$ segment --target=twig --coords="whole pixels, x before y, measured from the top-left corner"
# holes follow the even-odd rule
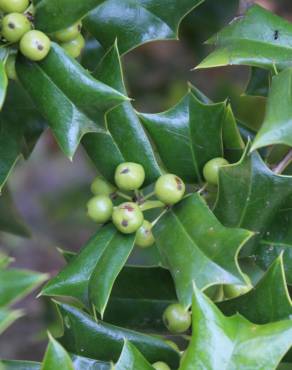
[[[274,172],[277,174],[281,174],[288,166],[292,161],[292,149],[290,149],[290,150],[284,158],[279,163],[274,169]]]

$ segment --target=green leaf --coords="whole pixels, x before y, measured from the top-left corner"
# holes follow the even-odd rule
[[[18,58],[16,65],[17,73],[22,84],[32,98],[37,107],[48,122],[61,148],[68,157],[72,158],[83,135],[89,132],[102,132],[106,129],[101,125],[103,116],[105,112],[127,99],[124,95],[115,90],[92,77],[89,72],[82,68],[78,62],[69,57],[61,47],[53,43],[49,55],[40,63],[33,63],[24,58]]]
[[[114,43],[115,39],[119,39],[119,46],[122,54],[141,44],[154,40],[169,39],[177,39],[179,26],[181,21],[185,15],[202,3],[205,0],[168,0],[167,5],[164,1],[158,0],[149,0],[145,1],[135,0],[125,0],[122,2],[118,0],[107,0],[90,12],[84,20],[84,26],[102,45],[106,50]]]
[[[283,69],[291,66],[292,52],[291,44],[292,40],[292,26],[289,22],[261,7],[257,5],[253,5],[244,16],[236,18],[225,28],[207,42],[216,46],[216,50],[200,63],[197,68],[206,68],[237,64],[242,64],[267,68],[273,70],[275,65],[279,69]]]
[[[176,106],[165,112],[158,114],[140,114],[141,119],[154,143],[163,162],[168,171],[179,176],[184,180],[189,182],[202,181],[202,169],[205,163],[215,157],[223,156],[222,130],[225,114],[225,103],[209,104],[205,104],[199,101],[190,91]]]
[[[260,68],[252,67],[250,73],[248,84],[246,88],[245,93],[247,95],[258,96],[262,96],[266,97],[268,94],[270,86],[271,78],[271,73],[268,71]]]
[[[227,315],[232,315],[238,312],[246,318],[251,321],[258,324],[265,324],[271,322],[278,321],[291,318],[292,312],[292,305],[288,290],[287,291],[283,262],[282,253],[272,264],[269,269],[256,286],[256,287],[246,294],[230,300],[219,303],[219,307],[222,312]]]
[[[195,281],[197,285],[200,289],[204,289],[212,285],[223,284],[242,284],[244,280],[238,265],[237,256],[241,247],[252,235],[250,231],[239,229],[233,229],[227,228],[221,225],[202,198],[197,193],[187,197],[176,206],[170,210],[162,217],[154,228],[154,233],[159,250],[163,257],[166,264],[169,268],[175,282],[177,294],[180,301],[186,306],[190,304],[193,292],[192,281]]]
[[[114,182],[114,173],[117,166],[122,162],[129,161],[139,163],[145,168],[146,178],[145,184],[149,184],[153,182],[160,176],[161,172],[149,140],[143,128],[139,119],[130,102],[126,102],[106,113],[104,126],[106,127],[106,132],[92,133],[85,136],[82,142],[88,154],[100,173],[110,181]],[[102,60],[94,72],[94,76],[99,80],[117,90],[122,94],[126,94],[118,48],[116,42]]]
[[[29,230],[24,223],[15,206],[12,198],[9,191],[5,189],[0,197],[0,231],[9,233],[21,236],[26,237],[30,236]]]
[[[40,370],[41,366],[41,364],[36,362],[28,361],[22,361],[6,360],[2,360],[4,361],[0,361],[0,364],[3,364],[4,368],[4,370]]]
[[[22,310],[11,310],[4,308],[0,308],[0,334],[2,334],[12,323],[24,315]]]
[[[103,297],[93,297],[99,305],[98,308],[104,308],[114,281],[119,271],[123,266],[128,255],[133,247],[134,241],[134,236],[122,234],[111,224],[101,227],[97,232],[87,243],[81,250],[77,256],[55,277],[48,282],[42,290],[41,295],[58,296],[70,296],[78,299],[85,304],[89,305],[88,287],[90,279],[94,273],[95,269],[103,275],[94,277],[98,286],[97,290],[100,295],[102,287]],[[111,280],[106,280],[105,276]],[[120,254],[116,254],[118,250]]]
[[[276,175],[266,166],[257,152],[253,152],[252,156],[245,154],[239,163],[220,169],[219,178],[219,190],[217,202],[214,212],[217,217],[225,226],[232,227],[239,227],[254,231],[257,235],[250,243],[251,250],[258,243],[268,229],[269,225],[276,213],[282,206],[292,193],[292,177]]]
[[[225,317],[221,312],[205,295],[195,288],[195,295],[193,301],[192,315],[193,319],[193,329],[192,340],[180,367],[180,370],[207,369],[217,370],[228,369],[243,369],[256,370],[260,369],[271,370],[275,369],[284,355],[292,345],[292,321],[288,320],[262,325],[257,325],[250,322],[238,314],[231,317]]]
[[[41,370],[57,370],[55,369],[60,368],[63,370],[74,370],[73,364],[71,359],[67,352],[65,350],[50,334],[49,337],[49,341],[43,361],[42,365]]]
[[[19,84],[9,83],[8,94],[3,109],[0,113],[0,193],[8,177],[19,158],[23,155],[27,157],[32,150],[37,140],[45,127],[44,123],[25,92]],[[22,125],[18,123],[22,121]]]
[[[152,332],[166,333],[166,328],[162,320],[162,315],[167,306],[177,301],[176,295],[172,278],[168,270],[158,267],[125,266],[119,275],[113,287],[112,293],[104,315],[104,320],[118,326],[126,327],[132,329]]]
[[[133,331],[121,328],[99,321],[95,321],[88,315],[74,307],[64,304],[58,304],[59,309],[64,321],[64,335],[60,340],[67,350],[80,355],[95,359],[96,358],[103,361],[117,361],[123,348],[124,340],[127,340],[137,347],[137,348],[148,361],[152,363],[159,360],[167,362],[170,366],[177,367],[179,360],[179,354],[165,342],[160,339]]]
[[[152,370],[154,369],[149,363],[135,347],[131,343],[127,342],[125,342],[121,355],[118,362],[116,364],[114,369],[117,370]]]
[[[47,279],[47,275],[34,272],[26,270],[14,269],[9,269],[7,270],[0,270],[0,307],[9,305],[19,300],[32,291]]]
[[[7,91],[8,81],[5,70],[5,66],[3,61],[0,61],[0,110],[1,110],[4,104],[6,96]]]
[[[261,128],[256,136],[251,148],[251,151],[265,146],[277,144],[284,144],[292,146],[292,99],[290,98],[292,90],[292,67],[283,71],[279,74],[273,77],[272,83],[267,104],[267,110],[264,122]]]
[[[105,1],[106,0],[84,0],[80,1],[76,0],[62,0],[61,2],[57,0],[39,0],[35,1],[36,5],[35,10],[36,10],[35,23],[36,28],[41,30],[47,33],[51,33],[65,28],[71,25],[88,14],[92,10]]]

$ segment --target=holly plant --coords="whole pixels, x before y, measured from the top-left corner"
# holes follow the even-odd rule
[[[124,370],[268,370],[292,368],[292,305],[289,293],[292,281],[292,24],[258,5],[254,5],[220,30],[220,4],[206,0],[0,0],[1,21],[0,72],[0,231],[28,237],[28,231],[14,207],[6,181],[20,157],[28,159],[42,133],[49,128],[64,155],[73,161],[78,147],[82,146],[96,169],[96,176],[88,186],[93,195],[84,206],[97,231],[79,251],[60,250],[67,264],[54,277],[9,267],[11,258],[2,253],[0,259],[0,333],[24,312],[10,307],[13,302],[47,280],[37,299],[51,299],[59,314],[61,335],[54,337],[48,332],[48,344],[42,362],[14,361],[3,357],[1,369]],[[145,43],[178,38],[181,22],[188,15],[190,28],[206,37],[206,23],[211,21],[214,34],[206,42],[214,48],[194,70],[233,65],[250,66],[250,76],[245,93],[237,98],[214,102],[190,83],[185,95],[165,112],[145,113],[137,111],[126,87],[123,68],[128,59],[122,57]],[[224,1],[224,11],[234,13],[239,1]],[[130,258],[134,252],[146,261],[138,265]],[[255,112],[263,106],[264,114],[261,118]]]

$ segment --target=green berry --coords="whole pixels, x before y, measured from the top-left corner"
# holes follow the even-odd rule
[[[223,287],[224,293],[224,297],[228,299],[231,299],[241,295],[245,294],[251,290],[252,288],[252,283],[248,275],[247,274],[243,274],[247,283],[246,285],[224,285]]]
[[[75,58],[79,57],[85,45],[85,41],[82,35],[80,33],[77,37],[72,40],[60,44],[62,48],[66,51],[67,54],[73,58]]]
[[[102,224],[106,222],[111,218],[113,210],[113,205],[111,200],[108,196],[102,195],[98,195],[89,200],[87,207],[88,211],[88,215],[91,219],[100,224]]]
[[[0,0],[0,8],[3,12],[10,13],[15,12],[19,13],[23,13],[27,8],[29,5],[29,0]]]
[[[3,18],[2,23],[2,34],[5,39],[10,42],[17,42],[21,39],[24,34],[31,30],[31,24],[27,18],[23,14],[15,13],[10,13]]]
[[[175,303],[167,307],[163,314],[163,320],[165,325],[168,329],[170,332],[178,334],[178,333],[182,333],[186,331],[190,328],[191,324],[191,315],[189,311],[184,308],[181,304],[177,303]]]
[[[145,248],[152,246],[155,242],[155,240],[152,231],[152,225],[149,221],[145,220],[144,221],[141,227],[137,230],[136,234],[136,238],[135,243],[138,247]]]
[[[66,42],[70,41],[74,39],[79,35],[81,31],[82,25],[81,21],[79,21],[65,29],[55,32],[54,35],[55,39],[60,42]]]
[[[140,188],[143,184],[145,179],[145,172],[143,167],[139,164],[130,162],[120,164],[116,169],[115,174],[115,182],[119,189],[126,191],[136,190]]]
[[[50,50],[51,46],[51,41],[42,31],[33,30],[26,33],[22,38],[20,42],[20,50],[23,55],[29,59],[33,61],[39,61],[44,59],[48,54]]]
[[[123,233],[128,234],[136,232],[140,227],[144,220],[143,214],[136,203],[131,202],[123,203],[114,209],[112,216],[113,222],[117,229]]]
[[[206,181],[210,184],[214,185],[218,185],[219,179],[219,169],[223,166],[228,165],[229,163],[225,158],[217,157],[219,158],[214,158],[206,163],[203,169],[203,174]]]
[[[165,174],[167,175],[162,175],[157,181],[155,185],[155,193],[158,199],[162,202],[168,205],[172,205],[177,203],[178,202],[183,198],[185,191],[185,185],[183,181],[177,176],[172,174]]]
[[[157,370],[171,370],[169,366],[165,363],[160,361],[158,362],[157,362],[153,364],[152,365],[153,368]]]
[[[91,185],[91,190],[93,194],[98,195],[105,195],[109,196],[115,192],[116,190],[116,188],[111,184],[101,177],[99,176],[95,178]]]
[[[5,69],[7,77],[12,80],[17,80],[16,67],[15,69],[16,58],[15,54],[11,54],[7,59],[5,65]]]

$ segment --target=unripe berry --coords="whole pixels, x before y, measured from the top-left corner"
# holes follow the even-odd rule
[[[229,164],[229,163],[226,159],[219,157],[218,158],[214,158],[206,163],[203,169],[203,174],[206,181],[210,184],[214,185],[218,185],[219,179],[219,171],[221,167]]]
[[[114,193],[117,189],[111,184],[101,177],[99,176],[95,178],[91,185],[91,190],[93,194],[98,195],[105,195],[109,196]]]
[[[184,308],[181,304],[177,303],[175,303],[167,307],[163,314],[163,320],[165,325],[168,329],[170,332],[178,334],[178,333],[182,333],[188,330],[191,325],[191,315],[189,311]]]
[[[62,43],[60,44],[63,49],[65,50],[67,54],[73,58],[75,58],[79,57],[85,45],[85,41],[82,35],[80,33],[77,37],[67,42]]]
[[[144,220],[143,214],[136,203],[131,202],[123,203],[114,209],[112,216],[113,222],[117,229],[123,233],[128,234],[136,232],[140,227]]]
[[[26,33],[22,38],[20,42],[20,49],[21,53],[29,59],[33,61],[39,61],[45,58],[48,54],[51,48],[51,44],[50,40],[42,31],[33,30]]]
[[[88,212],[88,216],[97,223],[102,224],[106,222],[111,219],[112,214],[113,210],[113,205],[111,199],[108,197],[103,195],[99,195],[94,197],[90,199],[87,205]]]
[[[10,42],[17,42],[21,39],[24,34],[31,30],[31,24],[27,18],[23,14],[15,13],[10,13],[3,18],[2,23],[2,34],[5,39]]]
[[[79,35],[81,31],[82,25],[81,21],[79,21],[74,24],[70,26],[65,29],[55,32],[53,36],[54,36],[57,41],[62,42],[66,42],[70,41],[74,39]]]
[[[29,5],[29,0],[0,0],[0,8],[3,12],[10,13],[15,12],[19,13],[23,13],[27,8]]]
[[[152,225],[149,221],[145,220],[144,221],[141,227],[137,230],[136,234],[136,238],[135,243],[138,247],[142,248],[146,248],[152,246],[155,242],[155,240],[152,231]]]
[[[145,179],[145,172],[143,167],[139,164],[130,162],[120,164],[116,169],[115,174],[115,182],[119,189],[126,191],[136,190],[140,188],[142,186]]]
[[[158,362],[157,362],[153,364],[152,365],[153,368],[157,370],[171,370],[169,366],[165,363],[160,361]]]
[[[185,185],[183,181],[177,176],[172,174],[165,174],[160,177],[157,181],[155,185],[155,193],[158,199],[162,202],[168,205],[172,205],[177,203],[183,198],[185,191]]]

